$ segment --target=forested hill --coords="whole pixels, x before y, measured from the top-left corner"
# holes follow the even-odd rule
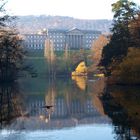
[[[44,28],[50,28],[65,29],[69,29],[75,27],[80,29],[97,30],[104,32],[109,32],[109,29],[111,26],[112,21],[110,20],[103,19],[101,20],[94,20],[78,19],[70,17],[56,16],[48,16],[43,15],[39,16],[22,16],[18,17],[17,22],[17,26],[20,32],[23,33],[35,33]]]

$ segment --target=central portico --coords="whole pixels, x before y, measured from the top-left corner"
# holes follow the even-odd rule
[[[83,48],[83,36],[84,36],[83,32],[80,32],[82,31],[76,28],[74,28],[66,32],[66,43],[69,47],[70,48],[75,50]]]

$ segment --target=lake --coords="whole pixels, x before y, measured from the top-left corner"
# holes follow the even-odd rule
[[[56,79],[51,78],[47,79],[43,78],[26,78],[22,79],[17,83],[1,85],[0,90],[0,140],[77,140],[119,140],[138,140],[140,137],[140,88],[137,86],[130,87],[126,86],[109,86],[101,79],[96,78],[88,79],[85,77],[73,77],[71,78],[54,78]]]

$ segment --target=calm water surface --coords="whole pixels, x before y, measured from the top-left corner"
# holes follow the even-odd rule
[[[83,77],[74,77],[71,79],[61,79],[63,78],[55,79],[32,78],[24,79],[20,80],[19,84],[15,83],[11,85],[1,85],[0,90],[0,128],[1,126],[0,135],[0,140],[77,140],[122,140],[138,140],[140,132],[140,87],[128,87],[114,86],[110,87],[106,86],[103,80],[95,79],[87,79]]]

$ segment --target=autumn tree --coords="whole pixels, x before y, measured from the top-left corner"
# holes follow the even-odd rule
[[[110,35],[106,35],[102,34],[104,35],[100,35],[97,40],[95,40],[92,44],[92,49],[91,47],[92,55],[93,65],[89,68],[93,71],[95,71],[96,70],[98,65],[99,65],[101,59],[103,47],[107,45],[108,44],[110,39]]]

